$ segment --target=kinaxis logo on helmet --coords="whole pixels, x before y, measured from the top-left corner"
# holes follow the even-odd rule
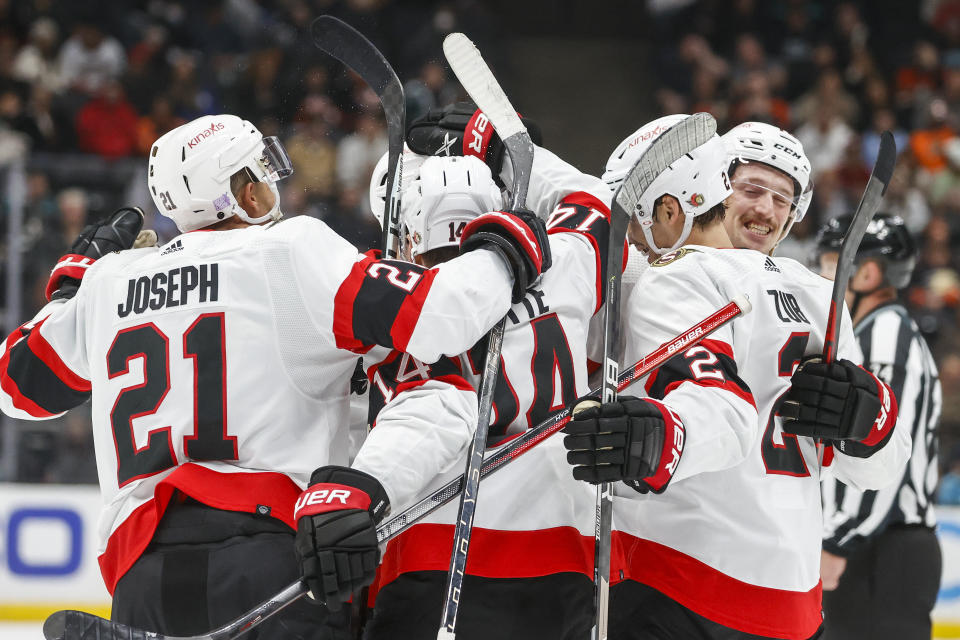
[[[216,132],[224,129],[225,125],[218,122],[213,122],[209,128],[203,130],[188,142],[188,147],[192,149],[193,148],[205,139]]]

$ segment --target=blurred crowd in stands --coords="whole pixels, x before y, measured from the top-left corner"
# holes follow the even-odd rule
[[[52,0],[0,0],[0,168],[15,157],[27,157],[27,201],[23,243],[2,251],[19,250],[24,257],[24,316],[40,307],[47,271],[85,223],[139,197],[147,205],[141,160],[159,134],[208,112],[232,112],[253,121],[265,135],[281,135],[296,172],[283,186],[283,211],[320,217],[363,250],[375,244],[379,229],[367,212],[367,184],[372,168],[386,147],[385,127],[376,94],[314,47],[308,26],[317,14],[336,14],[369,36],[406,80],[408,118],[457,99],[459,88],[442,62],[441,39],[448,31],[467,30],[485,52],[494,51],[503,17],[478,0],[154,0],[63,3]],[[944,442],[960,441],[960,237],[960,0],[895,1],[763,0],[647,0],[648,22],[639,34],[649,42],[645,74],[654,74],[656,108],[662,113],[709,111],[717,118],[721,132],[745,120],[763,120],[788,129],[802,141],[814,168],[814,201],[809,213],[778,252],[807,262],[819,224],[856,206],[874,162],[880,131],[892,130],[901,154],[883,208],[904,218],[917,239],[921,256],[906,298],[938,359],[944,389]],[[55,427],[37,429],[20,444],[19,470],[1,476],[32,481],[94,481],[96,469],[71,459],[90,445],[86,418],[66,417]],[[165,240],[176,230],[149,207],[149,222]]]

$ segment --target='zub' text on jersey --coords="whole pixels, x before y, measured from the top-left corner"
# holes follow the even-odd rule
[[[218,263],[196,265],[189,265],[131,279],[128,281],[126,299],[117,306],[118,316],[122,318],[132,314],[139,314],[149,310],[157,310],[187,305],[195,300],[201,303],[218,301]]]
[[[773,299],[777,315],[782,322],[811,323],[801,308],[795,296],[791,293],[776,289],[768,289],[767,292]]]

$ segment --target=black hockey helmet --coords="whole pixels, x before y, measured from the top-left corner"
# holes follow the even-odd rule
[[[916,246],[902,219],[898,216],[886,213],[877,213],[868,225],[856,255],[856,262],[859,266],[867,258],[877,259],[883,267],[885,279],[889,285],[899,289],[906,287],[910,280],[915,265],[917,252]],[[852,214],[847,214],[829,221],[818,230],[816,238],[816,259],[826,252],[839,252],[843,238],[852,221]]]

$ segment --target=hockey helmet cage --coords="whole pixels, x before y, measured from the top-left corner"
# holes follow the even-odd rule
[[[858,266],[866,259],[878,259],[882,265],[886,282],[895,288],[902,289],[909,284],[916,263],[917,247],[902,218],[888,213],[877,213],[868,225],[857,251],[855,261]],[[853,216],[849,214],[830,220],[817,231],[815,259],[828,252],[839,252],[846,232],[852,222]]]
[[[727,163],[724,145],[715,133],[708,141],[676,161],[658,175],[640,197],[634,215],[644,235],[647,245],[653,252],[661,255],[677,249],[687,240],[695,217],[708,212],[715,206],[724,202],[732,192],[727,173]],[[654,242],[652,230],[655,202],[664,195],[669,195],[677,199],[685,216],[683,229],[672,247],[660,247]],[[650,131],[649,135],[635,137],[636,141],[623,156],[634,155],[634,163],[653,141],[675,124],[688,116],[682,115],[658,119],[640,130]]]
[[[180,126],[161,136],[152,146],[148,164],[148,188],[159,212],[172,219],[181,232],[203,228],[235,215],[248,223],[260,224],[280,218],[279,196],[275,183],[293,173],[291,161],[280,141],[274,137],[265,138],[253,124],[236,116],[223,114],[202,117]],[[241,208],[230,188],[231,176],[245,169],[253,180],[266,183],[274,194],[276,201],[268,215],[252,218]]]
[[[410,238],[412,257],[443,247],[459,245],[462,232],[467,223],[483,213],[498,210],[502,207],[502,195],[493,178],[489,168],[483,161],[471,156],[459,157],[430,156],[422,162],[416,178],[403,193],[402,219]]]
[[[737,163],[759,162],[778,170],[790,177],[794,184],[794,192],[791,198],[794,213],[794,222],[802,221],[812,200],[813,184],[811,177],[811,164],[805,153],[799,140],[789,133],[775,126],[760,122],[746,122],[735,127],[722,136],[730,162],[729,173],[733,179]]]
[[[687,117],[685,114],[675,114],[659,118],[644,125],[624,139],[615,149],[607,161],[603,175],[602,180],[615,192],[626,175],[636,162],[651,140],[657,137],[674,125]]]
[[[370,179],[369,194],[369,203],[371,211],[382,229],[387,197],[388,167],[388,152],[385,152],[376,164]],[[404,151],[400,159],[403,164],[402,171],[402,180],[404,185],[399,185],[402,194],[405,185],[410,185],[425,157],[411,151],[405,144]]]

